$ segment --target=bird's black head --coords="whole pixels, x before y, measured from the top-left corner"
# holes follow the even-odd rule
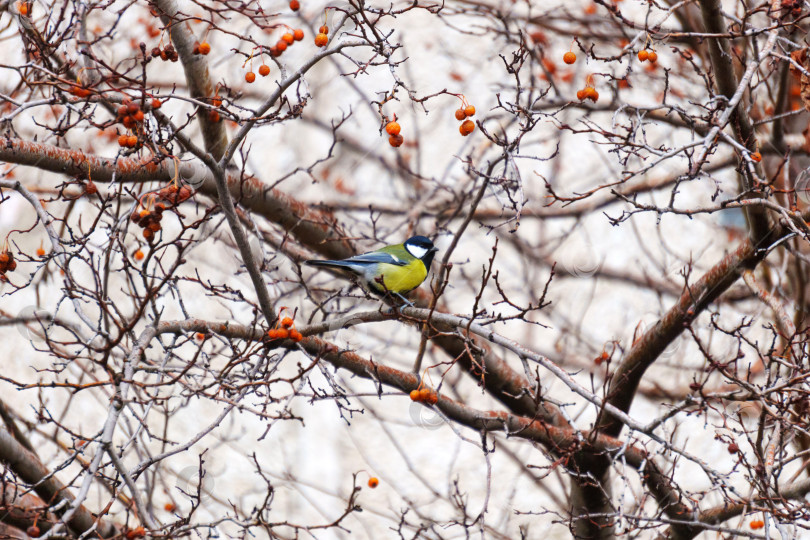
[[[429,268],[431,264],[436,251],[438,250],[430,239],[424,236],[413,236],[404,242],[405,249],[412,255],[422,260],[425,266]]]

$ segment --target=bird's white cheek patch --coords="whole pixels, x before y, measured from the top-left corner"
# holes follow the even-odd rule
[[[427,254],[428,250],[422,247],[413,245],[406,245],[405,247],[409,253],[415,257],[420,259]]]

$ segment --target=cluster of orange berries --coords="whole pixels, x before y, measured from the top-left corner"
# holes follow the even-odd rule
[[[157,203],[153,211],[147,208],[142,208],[132,213],[130,217],[132,222],[143,228],[143,236],[149,243],[153,242],[155,233],[159,232],[162,228],[160,223],[163,217],[163,213],[167,207],[162,203]],[[136,259],[138,258],[136,253]]]
[[[270,54],[274,57],[279,57],[288,47],[293,45],[297,41],[302,41],[305,37],[303,29],[293,29],[290,33],[289,31],[283,34],[276,45],[270,48]]]
[[[201,43],[195,43],[193,49],[194,54],[206,55],[210,53],[211,47],[209,43],[205,41]]]
[[[762,520],[751,520],[750,525],[751,529],[760,529],[764,527],[764,521]]]
[[[17,264],[14,258],[12,253],[6,248],[4,251],[0,252],[0,275],[5,275],[6,272],[13,272],[17,268]]]
[[[459,131],[462,136],[467,136],[473,132],[475,128],[475,123],[468,118],[474,116],[476,110],[474,106],[469,104],[464,105],[463,101],[463,106],[456,110],[454,114],[455,118],[460,121],[463,121],[459,127]]]
[[[281,319],[279,328],[272,329],[268,330],[267,334],[270,340],[281,339],[290,339],[296,342],[300,342],[303,338],[303,335],[294,328],[294,320],[290,317],[285,317]]]
[[[637,56],[640,62],[648,61],[653,64],[657,61],[658,56],[656,52],[653,50],[648,51],[647,49],[642,49],[644,50],[639,51]]]
[[[192,195],[191,189],[185,185],[178,187],[174,182],[156,192],[157,196],[167,201],[173,205],[177,205],[189,199]]]
[[[412,390],[409,394],[410,399],[415,402],[420,402],[427,403],[432,405],[438,403],[438,394],[426,387],[420,389]]]
[[[176,50],[172,44],[168,44],[164,48],[158,47],[154,47],[151,51],[151,55],[153,58],[160,57],[164,61],[178,62],[179,56]]]
[[[325,47],[329,41],[328,34],[329,28],[325,24],[318,28],[318,32],[315,37],[314,42],[317,47]]]
[[[389,134],[389,144],[393,147],[398,147],[403,144],[404,140],[400,133],[401,127],[397,121],[395,116],[393,121],[388,123],[385,128],[387,134]]]
[[[591,82],[587,82],[585,88],[577,91],[577,97],[580,101],[584,101],[586,99],[590,99],[594,102],[598,101],[599,95],[597,91],[596,91]]]
[[[117,108],[117,120],[121,122],[123,126],[129,130],[133,129],[144,120],[144,113],[136,102],[132,101],[129,97],[125,97],[122,101],[122,105]],[[138,144],[138,137],[131,133],[129,134],[123,134],[118,137],[118,143],[120,147],[135,148]],[[158,99],[152,99],[152,108],[160,108],[160,102]]]

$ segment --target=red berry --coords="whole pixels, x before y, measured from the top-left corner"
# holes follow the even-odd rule
[[[161,107],[162,103],[159,99],[155,98],[151,101],[152,110],[153,109],[158,109]]]
[[[276,43],[275,48],[280,52],[284,52],[287,48],[288,44],[283,39],[281,40],[280,40]]]
[[[466,118],[466,113],[464,108],[459,108],[459,109],[455,111],[454,115],[457,120],[462,121]]]
[[[293,33],[294,38],[296,41],[300,41],[304,39],[304,31],[301,29],[295,29]]]
[[[296,11],[300,9],[300,4],[299,0],[290,0],[289,5],[289,6],[292,11]]]
[[[319,28],[318,32],[324,34],[328,34],[328,26],[324,25],[323,25]]]
[[[398,147],[402,145],[404,141],[404,139],[401,135],[397,134],[398,135],[391,135],[389,138],[389,144],[393,147]]]

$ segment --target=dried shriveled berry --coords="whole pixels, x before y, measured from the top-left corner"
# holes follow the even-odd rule
[[[476,110],[474,106],[472,105],[468,105],[464,110],[466,117],[471,117],[475,115]]]
[[[389,138],[389,144],[393,147],[398,147],[402,145],[404,141],[404,139],[401,134],[397,134],[395,135],[391,135]]]
[[[455,111],[454,115],[457,120],[462,121],[466,118],[466,113],[464,108],[460,108]]]

